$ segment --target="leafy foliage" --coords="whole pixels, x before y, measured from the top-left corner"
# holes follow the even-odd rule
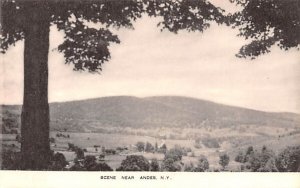
[[[110,58],[110,53],[107,47],[112,43],[118,43],[120,42],[117,36],[112,34],[112,33],[108,28],[109,26],[122,27],[132,27],[132,21],[133,21],[141,16],[143,5],[141,1],[126,0],[118,1],[105,1],[101,0],[97,1],[44,1],[42,2],[36,1],[5,0],[1,2],[1,19],[1,48],[3,53],[7,50],[9,46],[14,44],[18,41],[26,38],[26,27],[28,27],[28,20],[25,19],[31,10],[31,7],[38,7],[43,8],[43,14],[48,15],[50,22],[56,25],[58,29],[65,33],[65,41],[59,46],[58,51],[63,52],[67,63],[74,63],[74,70],[87,70],[93,72],[101,71],[101,65]],[[99,29],[88,27],[88,23],[100,23],[104,25],[104,27]]]
[[[157,159],[152,159],[150,163],[150,171],[159,171],[160,169],[159,163]]]
[[[196,167],[194,170],[196,172],[204,172],[209,169],[209,164],[208,159],[204,156],[203,155],[199,157],[197,166]]]
[[[62,153],[56,152],[58,153],[53,154],[53,155],[50,160],[49,170],[64,170],[66,165],[68,164],[65,157]]]
[[[140,152],[145,150],[145,143],[143,142],[137,142],[136,145],[138,151],[140,151]]]
[[[278,170],[275,162],[276,156],[274,152],[265,146],[262,147],[261,151],[253,150],[255,149],[252,146],[248,147],[244,155],[241,151],[237,156],[236,155],[235,161],[240,162],[246,164],[241,166],[242,171],[262,172],[277,172]]]
[[[206,138],[202,140],[203,145],[204,145],[209,148],[219,148],[220,146],[217,140],[218,139],[212,138]]]
[[[160,153],[166,154],[167,150],[167,148],[166,144],[164,144],[160,147],[159,147],[157,151]]]
[[[270,47],[276,44],[282,49],[286,50],[294,47],[299,49],[300,39],[300,15],[299,11],[300,1],[298,0],[291,0],[287,1],[279,0],[230,0],[238,5],[242,6],[242,10],[236,13],[231,16],[231,22],[234,27],[238,27],[240,33],[239,35],[244,37],[247,39],[253,39],[251,43],[246,45],[241,48],[237,56],[245,58],[245,57],[249,57],[253,59],[258,56],[266,53],[270,52]]]
[[[189,172],[204,172],[208,170],[209,168],[209,163],[207,158],[203,155],[202,155],[198,158],[198,162],[195,166],[192,162],[186,164],[184,168],[184,171]]]
[[[180,171],[181,171],[181,165],[177,162],[179,161],[176,161],[172,158],[167,158],[163,160],[161,167],[161,171],[175,172]]]
[[[105,163],[101,162],[102,163],[98,163],[96,162],[96,158],[95,156],[91,156],[89,155],[85,157],[83,162],[83,166],[86,171],[113,171],[113,169]]]
[[[183,151],[181,147],[177,146],[178,147],[174,146],[176,147],[172,148],[166,152],[165,157],[165,159],[171,158],[175,161],[179,161],[181,160],[183,155]]]
[[[97,163],[96,157],[94,156],[88,155],[81,159],[76,159],[74,160],[75,164],[68,170],[72,171],[113,171],[113,170],[110,166],[103,162]]]
[[[219,163],[222,167],[223,169],[227,168],[225,167],[228,166],[230,159],[228,155],[227,154],[223,154],[218,157],[220,157],[219,162]]]
[[[6,51],[10,45],[14,45],[18,41],[26,38],[26,28],[29,27],[27,16],[31,11],[31,7],[41,8],[43,13],[52,25],[56,25],[59,30],[65,33],[64,42],[58,48],[59,51],[64,53],[66,63],[70,63],[74,64],[74,70],[87,70],[91,72],[98,72],[102,70],[102,64],[110,59],[110,52],[108,47],[112,43],[120,43],[119,37],[115,35],[110,31],[111,26],[118,28],[122,27],[133,28],[133,21],[141,17],[144,12],[151,16],[159,16],[163,18],[159,24],[162,28],[176,33],[180,30],[185,29],[189,31],[202,31],[209,27],[211,21],[215,21],[218,23],[223,23],[225,19],[222,13],[223,11],[212,4],[205,0],[194,1],[194,0],[167,1],[153,0],[149,1],[145,0],[122,0],[118,1],[110,0],[99,0],[85,1],[81,0],[61,1],[50,0],[41,2],[37,1],[7,0],[1,2],[1,46],[2,54]],[[100,23],[102,27],[97,29],[90,27],[91,23]]]
[[[239,152],[237,156],[236,156],[234,160],[237,162],[244,163],[245,162],[244,159],[245,161],[245,157],[243,153],[244,152]]]
[[[2,151],[1,158],[2,156],[2,162],[1,166],[3,170],[19,170],[20,168],[21,159],[21,155],[20,152],[6,151]]]
[[[125,160],[123,160],[120,167],[116,169],[118,170],[116,171],[149,171],[150,167],[150,165],[147,159],[144,157],[140,155],[129,155],[131,156],[127,156]]]
[[[155,149],[151,143],[147,142],[146,141],[145,150],[147,152],[153,152]]]
[[[210,26],[210,22],[214,21],[218,23],[224,23],[226,20],[222,13],[224,11],[216,7],[207,0],[197,0],[199,1],[191,0],[178,0],[174,1],[170,0],[163,1],[159,0],[153,0],[147,1],[145,0],[146,8],[146,12],[151,16],[159,16],[163,17],[163,21],[162,21],[157,25],[162,26],[162,29],[166,29],[172,32],[176,33],[180,30],[194,31],[198,31],[202,32]]]
[[[276,159],[276,166],[280,172],[299,172],[300,168],[300,146],[295,146],[297,147],[288,147],[283,151],[280,153]]]

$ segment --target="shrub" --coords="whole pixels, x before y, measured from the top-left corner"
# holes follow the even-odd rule
[[[145,150],[147,152],[153,152],[155,149],[152,145],[151,143],[147,142],[146,141]]]
[[[235,158],[236,163],[237,162],[244,163],[245,161],[245,157],[243,153],[241,152],[240,151],[236,157]]]
[[[206,157],[202,155],[201,157],[200,155],[197,166],[194,170],[196,172],[204,172],[209,169],[209,163]]]
[[[163,144],[159,149],[158,147],[158,152],[161,153],[166,154],[167,150],[167,148],[166,144]]]
[[[145,150],[145,143],[143,142],[137,142],[136,145],[138,151],[140,151],[140,152]]]
[[[66,165],[68,164],[65,157],[62,153],[60,153],[58,152],[54,154],[50,159],[50,164],[48,168],[50,168],[47,170],[55,170],[57,171],[64,170]]]
[[[181,171],[181,167],[179,163],[178,165],[178,161],[177,163],[173,158],[169,158],[165,159],[162,163],[161,168],[162,171],[166,171],[173,172]]]
[[[223,154],[221,155],[220,156],[219,163],[222,167],[224,171],[227,165],[228,166],[230,159],[228,155],[227,154]]]
[[[208,148],[219,148],[220,146],[217,140],[213,138],[206,138],[202,140],[202,143]]]
[[[182,159],[183,153],[181,149],[177,147],[173,148],[170,149],[170,150],[166,152],[165,157],[166,158],[164,159],[171,158],[175,161],[180,161]]]
[[[283,151],[279,154],[275,161],[277,169],[281,172],[299,172],[300,170],[300,146],[295,146],[297,147],[288,147]]]
[[[20,152],[7,151],[3,151],[2,156],[2,165],[1,165],[3,170],[18,170],[22,168],[20,168],[21,166],[21,156]]]
[[[160,169],[160,167],[157,159],[152,159],[150,163],[150,171],[159,171]]]
[[[185,164],[184,169],[185,172],[193,172],[195,167],[193,163],[191,162],[187,164]]]
[[[81,149],[77,147],[75,150],[77,160],[78,159],[84,159],[84,151]]]

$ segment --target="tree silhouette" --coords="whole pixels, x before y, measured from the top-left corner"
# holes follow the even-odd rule
[[[230,158],[227,154],[223,154],[219,156],[219,163],[222,167],[222,170],[225,170],[226,166],[228,166],[230,159]]]
[[[249,57],[253,59],[262,54],[268,53],[273,45],[278,45],[282,49],[287,50],[291,48],[299,48],[300,40],[300,15],[299,10],[300,4],[300,0],[289,0],[287,1],[281,0],[231,0],[230,1],[242,7],[241,11],[234,13],[231,17],[231,22],[234,27],[238,27],[240,32],[239,35],[252,40],[250,43],[242,47],[237,55],[239,57]]]
[[[102,71],[102,64],[110,59],[110,52],[108,47],[112,43],[120,43],[119,38],[110,31],[110,26],[132,28],[133,21],[141,17],[144,12],[151,16],[160,16],[164,19],[158,24],[163,28],[175,33],[183,29],[190,31],[202,31],[209,27],[210,21],[215,21],[220,24],[225,20],[221,10],[205,0],[193,1],[195,0],[166,1],[154,0],[150,1],[144,0],[121,0],[117,1],[113,0],[31,0],[24,1],[20,0],[1,0],[1,52],[4,53],[10,46],[15,44],[17,41],[24,40],[24,91],[22,112],[21,119],[21,136],[22,140],[21,147],[22,165],[21,169],[30,169],[35,170],[46,169],[49,164],[50,157],[49,132],[48,76],[49,31],[51,25],[56,25],[59,30],[65,33],[64,41],[57,49],[64,54],[66,64],[73,64],[76,71],[82,71],[97,72]],[[101,23],[103,27],[97,29],[88,27],[88,22]]]

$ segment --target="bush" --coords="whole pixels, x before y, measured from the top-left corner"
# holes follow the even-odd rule
[[[116,171],[149,171],[150,167],[150,165],[147,159],[144,157],[140,155],[129,155],[131,156],[127,156],[125,160],[123,160],[120,167],[116,169],[118,170]]]
[[[20,152],[7,151],[3,151],[2,156],[2,165],[1,165],[3,170],[17,170],[21,169],[21,156]]]
[[[278,170],[275,163],[275,159],[273,157],[269,159],[264,166],[258,169],[259,172],[278,172]]]
[[[300,146],[295,146],[297,147],[288,147],[283,151],[279,154],[275,161],[277,169],[281,172],[299,172],[300,170]]]
[[[52,137],[49,139],[50,143],[55,143],[55,138]]]
[[[179,163],[172,158],[168,158],[166,159],[162,162],[161,169],[163,171],[174,172],[181,171],[181,167]]]
[[[50,170],[55,170],[57,171],[64,170],[66,165],[68,164],[65,157],[62,153],[61,153],[58,152],[54,154],[50,159],[49,171]]]
[[[102,163],[98,163],[94,168],[91,169],[94,171],[113,171],[113,170],[110,166],[103,162],[100,162]]]
[[[115,155],[116,154],[116,150],[112,149],[105,149],[105,153],[109,155]]]
[[[151,143],[147,142],[146,141],[145,150],[147,152],[153,152],[155,149],[152,145]]]
[[[160,167],[157,159],[152,159],[150,163],[150,171],[159,171],[160,169]]]
[[[222,167],[224,171],[227,165],[228,166],[230,159],[228,155],[227,154],[223,154],[221,155],[220,156],[219,163]]]
[[[160,153],[166,154],[167,150],[167,148],[166,144],[163,144],[160,148],[159,147],[157,151]]]
[[[202,148],[201,143],[201,139],[198,138],[195,140],[194,147],[198,149]]]
[[[193,170],[196,172],[204,172],[209,169],[209,163],[206,157],[204,156],[200,156],[198,162],[197,167]]]
[[[113,170],[110,166],[103,162],[99,163],[96,162],[96,157],[94,156],[88,155],[83,160],[75,160],[75,164],[69,169],[72,171],[113,171]]]
[[[85,157],[83,163],[84,168],[89,171],[90,171],[94,168],[93,167],[97,165],[96,161],[96,157],[94,156],[89,155]]]
[[[138,151],[141,152],[145,150],[145,143],[143,142],[137,142],[136,145]]]
[[[103,162],[104,163],[97,163],[96,161],[96,157],[94,156],[86,156],[84,160],[84,168],[88,171],[113,171],[113,170],[110,166]]]
[[[182,159],[183,153],[182,149],[181,148],[177,146],[177,147],[172,148],[168,151],[167,151],[165,155],[165,159],[170,158],[171,158],[175,161],[180,161]]]
[[[245,157],[243,153],[241,152],[240,151],[236,157],[235,156],[235,161],[240,163],[244,163],[245,161]]]
[[[184,169],[185,172],[194,172],[195,167],[193,163],[191,162],[187,164],[185,164]]]
[[[220,146],[217,140],[213,138],[205,138],[207,139],[203,139],[202,142],[207,148],[219,148]]]
[[[84,151],[81,149],[77,147],[75,150],[77,160],[78,159],[84,159]]]

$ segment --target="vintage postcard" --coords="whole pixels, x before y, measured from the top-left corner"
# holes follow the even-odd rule
[[[133,187],[148,186],[166,187],[199,185],[205,187],[299,187],[300,155],[300,14],[300,0],[294,0],[76,0],[1,0],[0,57],[0,145],[0,185],[6,187],[56,187],[61,184],[76,187],[111,187],[132,185]]]

